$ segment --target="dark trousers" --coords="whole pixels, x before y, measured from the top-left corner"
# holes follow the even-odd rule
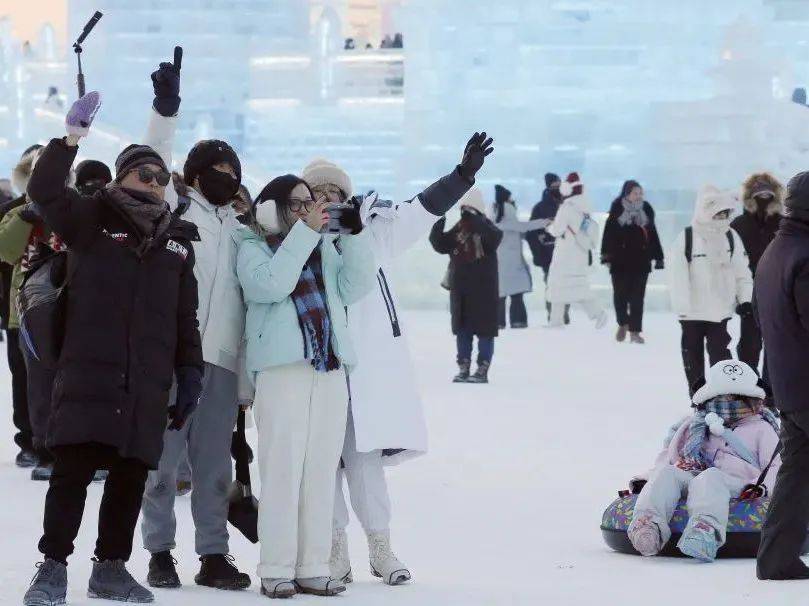
[[[19,345],[19,329],[9,329],[6,331],[7,337],[7,352],[8,364],[12,379],[13,422],[17,430],[13,440],[21,449],[33,450],[33,437],[29,414],[27,391],[27,376],[24,358]]]
[[[762,336],[758,324],[753,316],[742,316],[740,326],[740,337],[737,349],[737,354],[739,359],[758,371],[763,344]]]
[[[648,280],[649,272],[622,272],[611,274],[614,297],[614,304],[618,326],[627,326],[630,332],[638,333],[642,332],[645,295]]]
[[[512,327],[523,327],[527,326],[527,311],[523,294],[519,294],[510,296],[509,315],[509,322]],[[499,303],[499,327],[506,328],[506,317],[507,297],[501,297]]]
[[[47,433],[51,410],[52,391],[56,373],[54,369],[47,368],[40,362],[23,346],[23,350],[27,375],[27,390],[29,419],[32,431],[34,448],[42,461],[46,462],[50,460],[50,456],[45,448]]]
[[[689,387],[689,392],[693,396],[693,387],[697,381],[705,376],[705,349],[707,348],[710,364],[713,365],[723,360],[732,359],[732,355],[728,347],[731,340],[727,327],[728,319],[721,322],[689,321],[681,321],[682,331],[681,345],[684,368]]]
[[[471,361],[472,357],[474,334],[470,332],[462,331],[457,334],[456,338],[458,362],[467,361]],[[494,337],[484,337],[478,336],[478,352],[477,363],[480,364],[484,362],[490,363],[493,357],[494,349]]]
[[[782,465],[779,470],[771,500],[766,521],[762,530],[757,562],[757,574],[760,579],[780,579],[792,577],[808,570],[799,557],[809,524],[809,411],[781,412]]]
[[[96,469],[109,469],[99,510],[98,536],[94,555],[100,560],[128,560],[132,552],[133,537],[140,509],[148,468],[144,463],[138,460],[121,458],[113,447],[96,444],[81,444],[54,448],[55,459],[53,471],[45,502],[44,519],[44,533],[39,543],[39,550],[45,556],[64,563],[74,549],[74,540],[78,534],[84,510],[88,486],[92,480]]]
[[[569,326],[570,322],[570,317],[569,313],[570,309],[570,305],[566,303],[565,307],[564,318],[564,324]],[[546,304],[547,318],[550,323],[551,317],[552,304],[546,300]],[[542,267],[543,271],[544,282],[547,287],[549,272],[549,268]]]

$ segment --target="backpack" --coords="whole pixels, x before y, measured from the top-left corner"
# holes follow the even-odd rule
[[[689,226],[685,228],[685,257],[689,265],[692,261],[693,241],[693,226]],[[735,250],[735,240],[732,232],[730,229],[725,233],[729,244],[730,252],[730,256],[733,257]]]

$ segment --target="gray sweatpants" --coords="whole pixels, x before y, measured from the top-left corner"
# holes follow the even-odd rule
[[[151,553],[175,549],[176,521],[174,511],[178,466],[187,447],[192,479],[191,508],[196,531],[195,538],[196,551],[199,555],[224,554],[229,553],[227,524],[228,492],[232,479],[232,467],[230,449],[231,439],[237,416],[237,378],[235,373],[206,362],[201,397],[197,408],[180,431],[165,431],[163,452],[158,469],[149,473],[143,499],[141,529],[145,548]]]

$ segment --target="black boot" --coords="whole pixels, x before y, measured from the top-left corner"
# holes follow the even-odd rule
[[[456,383],[464,383],[469,381],[470,376],[470,372],[471,362],[468,360],[462,360],[458,362],[459,369],[459,373],[454,377],[453,382]]]
[[[200,557],[201,565],[200,571],[195,577],[195,583],[199,585],[228,590],[242,590],[248,588],[251,582],[249,575],[240,572],[234,564],[234,558],[226,554],[213,554]]]
[[[486,361],[482,361],[479,365],[476,371],[473,375],[469,377],[468,382],[471,383],[477,383],[479,384],[488,383],[488,374],[490,366],[490,362]]]
[[[31,468],[36,466],[38,462],[37,454],[33,450],[24,448],[20,450],[15,459],[16,466],[22,468]]]
[[[147,578],[147,582],[151,587],[160,588],[177,588],[181,587],[181,583],[175,567],[176,561],[172,556],[170,551],[163,551],[152,554],[149,563],[149,568]]]

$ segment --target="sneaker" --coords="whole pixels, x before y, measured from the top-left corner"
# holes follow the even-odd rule
[[[479,365],[475,373],[469,377],[468,381],[469,383],[482,384],[488,383],[488,374],[490,367],[490,362],[486,361],[482,361]]]
[[[109,471],[104,469],[100,469],[95,471],[92,482],[98,483],[105,482],[109,474]]]
[[[657,525],[647,516],[642,516],[632,522],[628,531],[628,537],[633,547],[643,556],[647,557],[657,555],[663,547],[661,534]]]
[[[53,469],[53,463],[41,464],[38,463],[37,466],[32,469],[31,476],[31,480],[36,481],[49,481],[51,477]]]
[[[295,579],[296,588],[298,593],[322,596],[334,596],[345,591],[346,587],[342,581],[325,576],[318,577]]]
[[[45,561],[37,564],[38,569],[28,589],[25,594],[23,602],[24,606],[57,606],[65,604],[67,588],[67,574],[65,565],[47,557]]]
[[[624,342],[627,336],[628,327],[624,325],[620,325],[616,333],[616,342]]]
[[[272,578],[261,579],[261,594],[271,598],[289,598],[294,596],[297,592],[297,588],[294,581],[290,579]]]
[[[344,583],[349,583],[353,582],[350,560],[347,542],[347,535],[345,529],[333,529],[331,556],[329,562],[331,577],[340,580]]]
[[[453,382],[456,383],[465,383],[469,381],[470,373],[471,362],[467,360],[463,360],[458,362],[459,369],[459,373],[454,377]]]
[[[190,493],[192,489],[192,482],[189,480],[177,480],[176,485],[176,496],[184,496]]]
[[[25,449],[21,449],[15,458],[15,463],[17,467],[24,468],[31,468],[36,466],[38,462],[38,458],[36,454],[33,450]]]
[[[715,529],[710,524],[698,519],[695,523],[689,523],[683,533],[677,546],[683,554],[706,563],[714,561],[718,550],[718,543]]]
[[[152,554],[149,562],[147,580],[148,585],[155,588],[177,588],[181,587],[181,582],[177,573],[175,566],[177,562],[172,556],[170,551],[157,552]]]
[[[225,590],[240,590],[247,589],[251,583],[249,575],[240,572],[234,564],[235,558],[228,554],[213,554],[200,556],[201,566],[200,571],[195,577],[195,584]]]
[[[606,326],[608,319],[608,315],[606,311],[602,310],[595,319],[595,327],[598,331],[602,329]]]
[[[638,332],[633,332],[631,333],[630,334],[630,339],[631,343],[636,344],[645,344],[645,340],[642,335]]]
[[[100,561],[94,560],[92,571],[88,586],[88,597],[132,603],[150,603],[154,601],[154,595],[134,579],[128,571],[123,560],[108,560]]]
[[[385,584],[390,585],[399,585],[411,580],[411,573],[404,564],[398,560],[392,551],[390,545],[389,532],[380,532],[368,534],[369,557],[371,572],[374,576],[382,579]]]

